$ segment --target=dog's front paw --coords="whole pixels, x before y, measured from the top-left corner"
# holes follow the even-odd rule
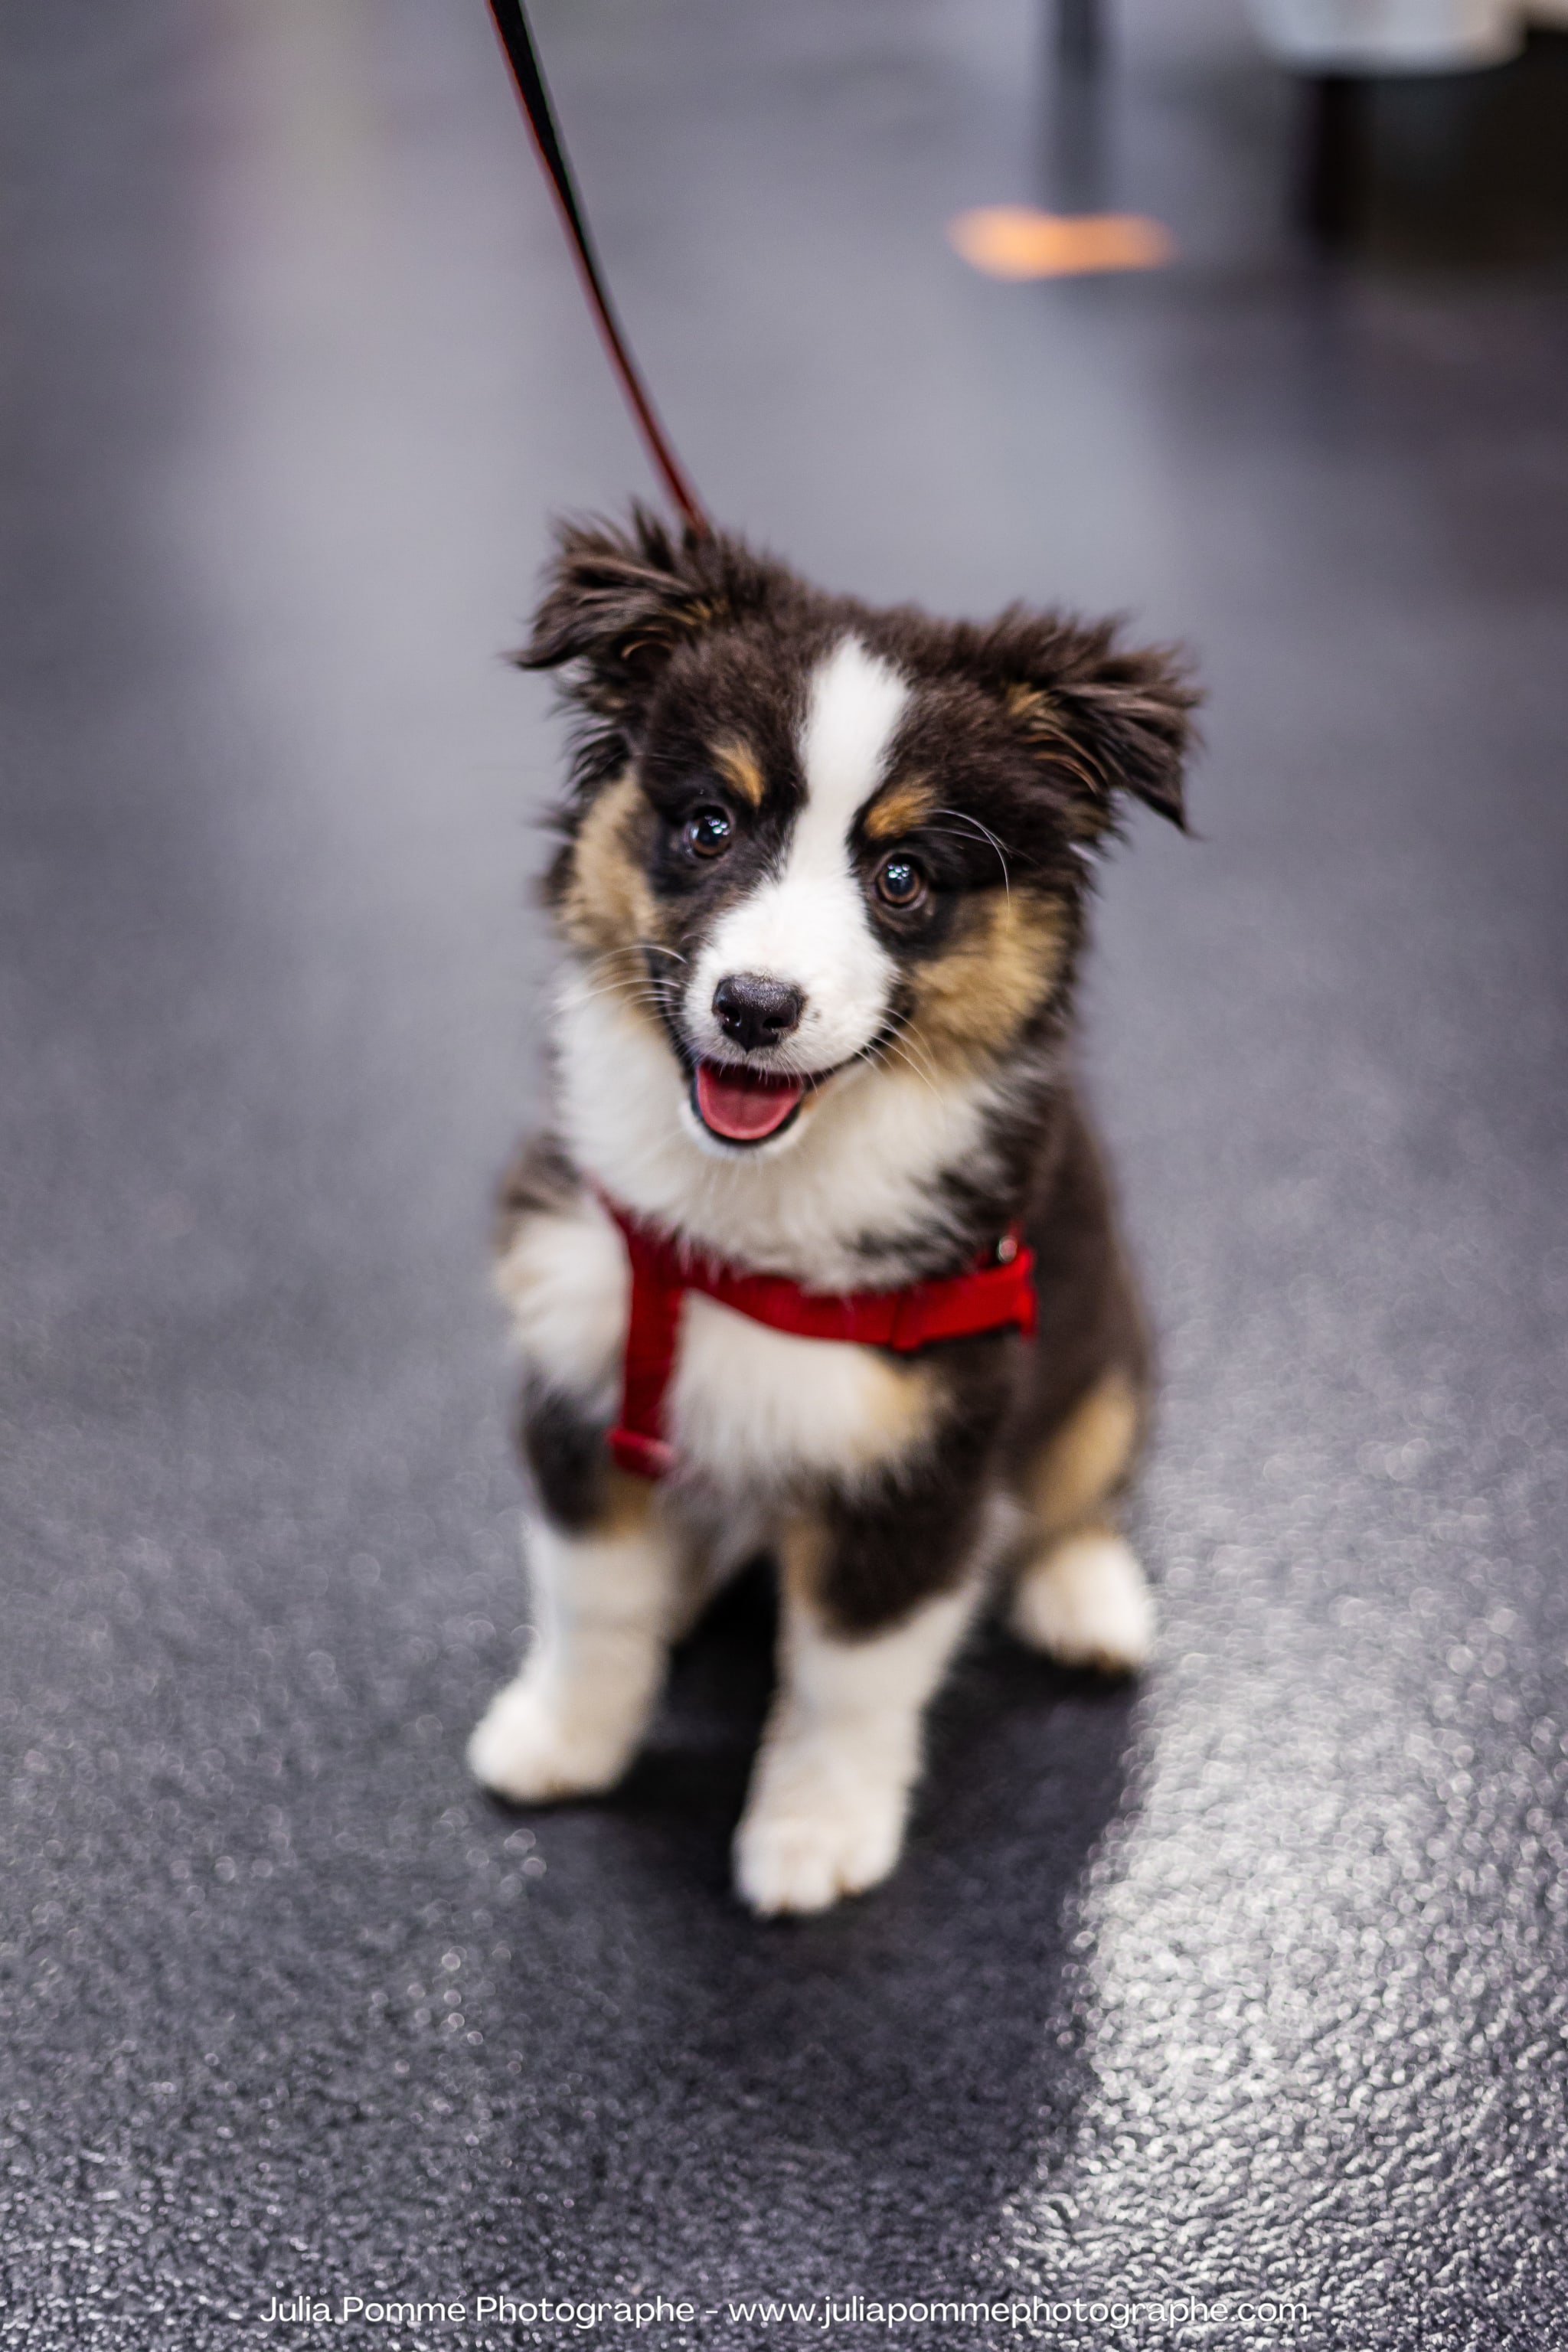
[[[467,1750],[469,1767],[483,1787],[516,1803],[534,1803],[605,1791],[619,1779],[628,1760],[630,1748],[622,1726],[599,1720],[581,1708],[570,1708],[544,1679],[524,1673],[499,1692],[470,1736]]]
[[[1097,1530],[1067,1538],[1021,1573],[1016,1591],[1009,1622],[1020,1640],[1068,1665],[1094,1667],[1114,1674],[1134,1673],[1146,1664],[1152,1649],[1154,1627],[1153,1603],[1137,1558],[1122,1537]]]
[[[861,1892],[883,1880],[894,1867],[901,1849],[907,1802],[904,1791],[825,1769],[813,1769],[804,1758],[763,1757],[760,1779],[736,1834],[734,1860],[737,1891],[756,1913],[767,1916],[821,1912],[847,1895]]]

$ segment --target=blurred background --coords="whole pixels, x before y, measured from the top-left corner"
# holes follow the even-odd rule
[[[1163,1594],[1160,1663],[1139,1691],[1108,1690],[981,1642],[942,1710],[932,1780],[897,1882],[820,1923],[761,1929],[731,1905],[725,1852],[767,1687],[765,1601],[742,1592],[688,1649],[649,1753],[615,1800],[524,1820],[479,1801],[461,1742],[524,1634],[507,1361],[485,1262],[491,1183],[541,1101],[542,930],[529,894],[560,755],[545,688],[508,672],[555,509],[616,509],[649,484],[598,352],[479,0],[7,0],[0,8],[4,307],[0,321],[0,1530],[5,1596],[0,2111],[8,2323],[34,2347],[253,2343],[272,2297],[658,2293],[697,2305],[664,2342],[751,2343],[726,2299],[753,2292],[1295,2299],[1308,2320],[1227,2319],[1224,2344],[1551,2346],[1563,2308],[1568,1600],[1563,1591],[1568,595],[1568,33],[1513,8],[1188,0],[538,0],[535,26],[613,285],[675,437],[710,507],[832,586],[981,614],[1016,597],[1119,610],[1196,648],[1211,694],[1191,842],[1141,825],[1105,878],[1085,1052],[1162,1328],[1167,1399],[1138,1531]],[[503,2342],[473,2326],[362,2340]]]

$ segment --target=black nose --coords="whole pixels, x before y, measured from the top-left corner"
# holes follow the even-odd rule
[[[725,1034],[749,1051],[777,1045],[798,1025],[805,1004],[804,992],[794,985],[759,974],[740,973],[724,976],[716,986],[712,1003],[714,1015]]]

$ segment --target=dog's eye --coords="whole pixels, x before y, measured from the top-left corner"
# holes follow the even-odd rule
[[[900,909],[908,909],[918,904],[926,895],[927,882],[924,871],[917,860],[904,853],[896,853],[883,861],[876,875],[875,885],[878,895],[886,905]]]
[[[686,821],[682,830],[682,841],[696,856],[710,859],[720,856],[731,846],[733,833],[732,819],[723,808],[714,803],[698,809]]]

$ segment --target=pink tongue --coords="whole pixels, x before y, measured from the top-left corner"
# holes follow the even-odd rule
[[[805,1093],[804,1080],[793,1077],[766,1076],[740,1067],[728,1067],[702,1061],[698,1066],[696,1086],[698,1108],[706,1125],[716,1133],[731,1139],[752,1141],[767,1136],[780,1128]]]

